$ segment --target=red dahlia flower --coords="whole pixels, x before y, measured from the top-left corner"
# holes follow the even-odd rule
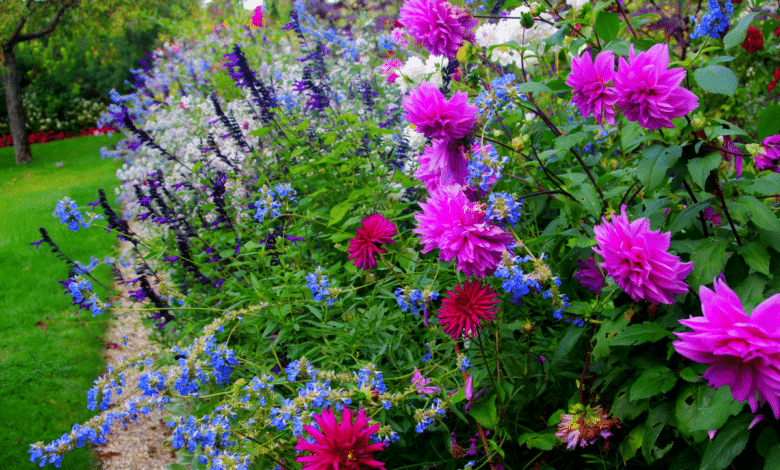
[[[353,415],[348,408],[344,407],[342,411],[341,423],[337,422],[331,408],[325,409],[320,416],[315,414],[314,418],[318,425],[320,430],[312,426],[304,426],[305,431],[315,440],[314,444],[300,438],[294,449],[311,452],[313,455],[299,457],[295,460],[305,464],[302,470],[367,470],[373,468],[385,470],[384,463],[374,459],[374,452],[382,451],[387,443],[369,443],[370,438],[379,428],[378,423],[368,428],[369,420],[362,409],[359,410],[353,423]]]
[[[353,264],[358,267],[367,270],[376,267],[376,262],[375,255],[387,252],[379,246],[383,244],[392,244],[396,241],[392,238],[396,233],[396,228],[390,221],[380,214],[374,214],[363,220],[361,228],[357,229],[357,236],[350,240],[350,245],[347,251],[350,260],[354,260]]]
[[[492,321],[498,312],[496,305],[499,301],[496,292],[488,285],[484,285],[480,280],[468,280],[462,285],[457,285],[455,291],[447,291],[449,297],[442,300],[442,309],[438,312],[438,317],[443,327],[443,331],[455,339],[459,338],[463,333],[473,338],[482,327],[479,320]]]
[[[748,30],[747,35],[745,39],[741,45],[748,53],[754,53],[762,49],[764,44],[762,31],[752,26],[750,26]]]

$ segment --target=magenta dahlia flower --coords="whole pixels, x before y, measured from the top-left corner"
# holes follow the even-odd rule
[[[757,411],[759,405],[768,402],[776,418],[780,420],[780,294],[774,295],[757,306],[749,316],[745,314],[739,298],[722,280],[715,278],[714,291],[704,286],[700,288],[703,315],[679,321],[694,332],[675,333],[681,341],[672,342],[678,353],[696,362],[711,365],[702,377],[712,386],[716,388],[729,384],[734,399],[740,402],[748,401],[753,413]]]
[[[387,252],[379,245],[388,244],[392,244],[396,241],[392,237],[396,235],[396,228],[390,221],[380,214],[373,214],[364,219],[361,227],[357,229],[357,233],[356,237],[350,240],[350,244],[347,252],[349,255],[348,259],[353,260],[353,265],[366,270],[374,268],[377,264],[375,258],[377,254]]]
[[[263,13],[262,8],[263,7],[259,6],[254,9],[253,15],[251,20],[253,25],[257,27],[263,27],[263,23],[264,17]]]
[[[468,163],[463,152],[463,148],[457,141],[438,139],[431,144],[425,147],[419,159],[419,166],[414,175],[424,183],[430,194],[441,186],[458,185],[465,185],[468,172]]]
[[[429,83],[423,83],[404,99],[402,104],[406,112],[405,119],[415,126],[417,131],[424,134],[426,138],[439,138],[452,140],[461,139],[470,133],[476,120],[477,107],[468,104],[468,97],[465,92],[457,91],[449,100],[445,100],[444,95],[433,85]]]
[[[305,431],[315,440],[314,444],[300,437],[295,449],[309,452],[313,455],[297,457],[296,462],[305,463],[303,470],[363,470],[372,468],[383,469],[385,464],[374,459],[374,453],[385,449],[387,442],[369,443],[371,437],[379,428],[378,423],[368,428],[369,420],[361,408],[353,421],[353,416],[348,407],[342,409],[341,423],[337,422],[331,408],[323,410],[321,415],[314,414],[314,418],[320,429],[310,426],[304,426]]]
[[[460,338],[464,334],[473,338],[481,327],[480,321],[492,321],[498,312],[496,304],[498,304],[497,293],[488,285],[483,284],[478,280],[468,280],[462,285],[458,284],[454,291],[447,291],[448,297],[443,299],[441,309],[438,313],[438,317],[442,326],[442,330],[454,339]]]
[[[612,51],[603,51],[596,56],[595,63],[591,58],[590,52],[586,52],[581,56],[573,58],[571,65],[572,69],[566,81],[567,85],[573,87],[573,101],[584,117],[593,116],[598,123],[603,125],[604,121],[615,126],[615,112],[614,105],[617,101],[618,97],[613,87],[606,86],[612,81],[614,72],[614,57]]]
[[[769,170],[780,173],[780,135],[775,135],[763,139],[761,148],[754,160],[757,167],[763,170]]]
[[[451,59],[455,58],[457,53],[464,41],[474,42],[475,37],[472,30],[479,23],[465,10],[460,9],[444,0],[407,0],[401,8],[399,14],[399,21],[406,29],[409,34],[425,46],[433,55],[443,55]]]
[[[688,292],[688,287],[684,280],[694,269],[693,262],[682,263],[678,257],[667,252],[670,245],[671,232],[651,231],[649,219],[641,218],[629,223],[626,211],[626,205],[622,205],[620,216],[614,214],[610,223],[603,217],[603,223],[594,227],[595,239],[599,246],[593,250],[605,260],[600,265],[608,276],[612,277],[618,285],[636,301],[646,300],[654,304],[674,304],[673,295]]]
[[[513,237],[502,228],[490,224],[486,219],[484,205],[470,201],[459,186],[448,186],[434,191],[425,202],[420,204],[424,212],[414,215],[419,225],[412,231],[419,235],[424,246],[421,252],[426,253],[436,248],[440,250],[440,260],[449,261],[456,257],[456,268],[468,276],[486,277],[494,272],[509,244],[514,242]]]
[[[675,128],[671,120],[685,115],[698,107],[698,98],[693,92],[679,86],[686,74],[683,68],[668,69],[669,63],[668,44],[656,44],[647,51],[635,55],[632,43],[628,62],[622,56],[619,60],[618,71],[613,77],[618,98],[617,105],[630,121],[638,122],[641,126],[651,131],[662,128]]]

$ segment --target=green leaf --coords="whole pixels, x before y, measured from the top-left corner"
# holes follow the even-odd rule
[[[353,204],[349,202],[343,202],[331,208],[330,213],[330,220],[329,225],[333,225],[337,223],[342,220]]]
[[[580,145],[584,141],[591,135],[585,132],[578,132],[573,134],[567,135],[563,135],[556,138],[554,142],[554,148],[557,149],[568,150],[572,147]]]
[[[694,77],[698,85],[707,92],[721,94],[729,96],[733,96],[738,86],[738,80],[733,71],[726,67],[719,65],[712,65],[698,69],[694,71]]]
[[[714,439],[710,442],[705,451],[700,466],[700,470],[722,470],[729,466],[735,457],[741,453],[745,448],[749,438],[750,432],[747,428],[754,417],[752,414],[748,414],[740,416],[729,421],[724,428],[719,429]]]
[[[570,190],[571,194],[582,204],[589,213],[598,219],[598,218],[601,213],[601,201],[592,184],[591,185],[589,180],[588,182],[571,187]]]
[[[546,451],[552,450],[554,446],[561,442],[555,435],[554,433],[547,433],[543,434],[537,433],[523,433],[518,439],[519,445],[525,444],[528,448]]]
[[[657,324],[650,322],[643,322],[645,323],[632,325],[620,332],[612,339],[611,346],[627,346],[640,344],[657,341],[664,338],[676,338],[672,334]]]
[[[737,26],[730,30],[730,32],[725,36],[723,41],[724,45],[724,51],[742,43],[746,38],[749,25],[758,14],[759,13],[749,13],[741,19]]]
[[[752,196],[743,196],[738,198],[737,197],[737,202],[743,204],[748,207],[751,213],[751,221],[761,228],[769,231],[780,232],[780,220],[778,220],[778,216],[764,203]]]
[[[584,333],[585,329],[571,325],[561,340],[557,347],[554,355],[551,361],[551,365],[554,365],[564,358],[573,348],[577,342]]]
[[[703,406],[698,407],[696,417],[690,424],[690,431],[710,431],[722,427],[726,422],[730,416],[738,414],[745,405],[738,402],[733,399],[729,386],[722,386],[712,393],[709,401],[703,400]],[[708,387],[702,383],[701,387]]]
[[[750,267],[759,272],[768,276],[770,275],[770,260],[767,252],[766,247],[756,242],[751,242],[746,245],[741,246],[737,248],[737,251],[740,255]]]
[[[631,431],[620,444],[619,451],[624,464],[635,456],[637,451],[641,447],[645,431],[645,425],[640,425],[631,430]]]
[[[526,82],[518,85],[517,88],[518,93],[525,93],[548,92],[553,92],[550,88],[543,84],[534,82]]]
[[[656,366],[644,371],[630,389],[630,399],[632,402],[651,397],[667,392],[672,389],[677,381],[677,377],[668,367],[662,366]]]
[[[694,264],[694,270],[688,277],[688,281],[694,291],[698,291],[699,286],[705,284],[710,284],[717,275],[722,272],[726,262],[726,248],[729,242],[725,239],[714,237],[707,239],[702,239],[695,242],[697,246],[691,255],[691,260]]]
[[[703,380],[698,372],[695,371],[693,367],[685,367],[680,373],[680,377],[687,382],[691,383],[695,383],[702,382]]]
[[[764,470],[780,470],[780,443],[771,448],[765,459]]]
[[[777,446],[780,441],[777,432],[771,427],[765,427],[759,435],[755,443],[757,452],[763,457],[766,458],[773,447]]]
[[[640,179],[645,186],[644,191],[651,191],[655,189],[667,178],[666,174],[668,169],[672,167],[679,159],[682,155],[682,147],[676,146],[665,147],[660,145],[655,145],[648,148],[643,151],[643,157],[637,168],[637,173]]]
[[[702,158],[694,158],[687,163],[687,167],[692,178],[695,184],[702,188],[705,186],[705,182],[711,171],[719,167],[722,158],[719,153],[714,153]]]
[[[618,14],[604,11],[601,11],[597,16],[594,26],[594,30],[598,36],[600,40],[606,43],[615,39],[619,33],[620,27],[620,18]]]
[[[642,442],[642,453],[646,461],[651,464],[654,459],[653,451],[656,449],[655,443],[664,427],[672,416],[673,411],[671,403],[666,402],[651,410],[648,416],[648,420],[645,424],[645,431]]]
[[[498,415],[495,402],[497,396],[495,394],[491,394],[487,399],[474,403],[469,410],[469,414],[480,424],[490,429],[495,429],[498,423]]]
[[[780,134],[780,105],[768,105],[759,113],[760,119],[758,125],[758,141],[762,140],[770,136]]]

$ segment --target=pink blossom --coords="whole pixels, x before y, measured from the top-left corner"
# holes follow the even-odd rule
[[[403,28],[394,28],[391,32],[391,37],[393,41],[397,44],[402,47],[406,47],[408,44],[408,39],[407,39]]]
[[[252,18],[252,24],[257,27],[264,27],[263,22],[264,18],[261,5],[255,8]]]
[[[730,169],[733,166],[737,178],[741,178],[743,167],[743,154],[739,152],[739,150],[733,142],[731,136],[726,136],[725,135],[721,153],[722,157],[722,161],[728,164]]]
[[[780,173],[780,134],[763,139],[761,148],[758,155],[755,158],[755,163],[758,168],[764,170],[769,170]]]
[[[722,280],[715,278],[714,291],[704,286],[700,287],[700,293],[703,315],[679,321],[694,332],[675,333],[681,341],[672,342],[678,353],[694,361],[711,365],[702,377],[712,386],[716,388],[729,384],[734,399],[740,402],[747,400],[754,414],[760,404],[768,402],[776,418],[780,420],[780,294],[774,295],[757,306],[749,316],[745,314],[739,298]]]
[[[605,260],[599,264],[610,277],[636,301],[646,300],[654,304],[674,304],[673,295],[687,293],[688,287],[684,280],[694,269],[693,262],[682,263],[678,257],[667,252],[670,245],[671,233],[650,230],[650,221],[644,217],[629,223],[624,204],[621,208],[621,215],[614,214],[610,223],[603,217],[603,223],[594,227],[595,239],[599,245],[593,250]]]
[[[614,70],[614,57],[612,51],[605,51],[597,54],[594,65],[590,52],[586,52],[582,55],[572,59],[572,69],[565,83],[573,88],[573,101],[584,117],[593,116],[600,125],[605,121],[610,124],[616,125],[614,105],[617,101],[618,97],[613,87],[606,86],[612,81]]]
[[[448,186],[434,191],[427,199],[426,203],[420,203],[424,212],[414,215],[419,225],[412,231],[420,235],[423,246],[422,253],[428,253],[437,247],[440,251],[439,259],[447,262],[456,257],[456,268],[467,276],[485,277],[493,273],[501,260],[503,253],[514,240],[512,236],[500,227],[489,224],[486,219],[484,205],[469,200],[460,186]]]
[[[442,326],[442,331],[457,340],[463,335],[474,337],[483,326],[481,322],[488,322],[493,320],[498,312],[498,302],[497,293],[488,285],[478,280],[468,280],[463,284],[457,284],[455,290],[446,292],[448,296],[442,300],[442,308],[438,313],[438,317]]]
[[[461,139],[470,133],[476,120],[477,107],[468,104],[468,97],[465,92],[457,91],[449,100],[445,100],[444,95],[433,85],[429,83],[423,83],[404,99],[402,104],[406,112],[405,119],[415,126],[417,131],[429,138]]]
[[[468,165],[461,145],[454,141],[438,139],[431,144],[425,147],[419,159],[420,164],[415,174],[417,178],[424,182],[429,193],[442,186],[454,185],[465,185],[468,172]]]
[[[364,219],[360,228],[357,229],[357,234],[350,242],[347,252],[349,255],[348,259],[353,260],[353,265],[365,270],[372,269],[377,265],[376,259],[377,255],[388,252],[380,246],[382,245],[395,243],[394,237],[397,231],[395,226],[390,221],[380,214],[373,214]]]
[[[417,367],[415,367],[414,372],[411,379],[412,384],[420,395],[431,395],[436,394],[440,392],[440,387],[424,387],[433,380],[431,379],[425,379],[419,371]]]
[[[390,83],[394,83],[398,76],[395,72],[399,70],[403,65],[399,59],[395,58],[387,58],[381,65],[381,70],[386,79]]]
[[[472,30],[478,23],[466,10],[459,9],[445,0],[407,0],[401,8],[399,14],[399,21],[406,29],[409,34],[422,43],[433,55],[443,55],[453,60],[464,41],[474,41],[474,34]]]
[[[647,51],[636,54],[632,43],[628,62],[622,56],[619,60],[618,71],[614,76],[615,90],[618,96],[617,106],[623,111],[627,119],[636,122],[651,131],[662,128],[675,128],[671,120],[685,115],[698,107],[698,97],[689,90],[679,86],[685,77],[686,71],[682,68],[668,69],[669,63],[668,44],[656,44]]]

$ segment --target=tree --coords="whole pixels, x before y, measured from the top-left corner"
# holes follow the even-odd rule
[[[25,122],[19,73],[15,53],[16,44],[44,37],[54,32],[67,10],[79,4],[79,0],[48,0],[42,1],[26,0],[22,6],[21,2],[16,4],[17,14],[13,17],[18,18],[10,33],[4,37],[0,36],[0,46],[2,50],[2,77],[6,100],[9,122],[14,143],[16,164],[26,163],[32,161],[32,157]],[[11,3],[12,0],[7,0],[1,3]]]

